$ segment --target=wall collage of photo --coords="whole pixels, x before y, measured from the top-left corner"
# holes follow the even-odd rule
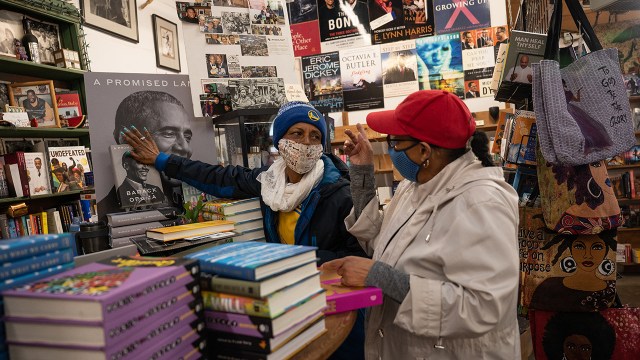
[[[215,116],[234,109],[279,105],[286,100],[283,84],[300,83],[309,101],[323,112],[353,111],[385,108],[385,98],[405,96],[418,89],[440,89],[454,93],[463,99],[491,97],[491,80],[499,45],[509,41],[509,29],[507,25],[492,26],[491,2],[496,0],[205,0],[193,3],[176,2],[178,17],[182,19],[188,58],[202,57],[189,65],[195,116]],[[295,57],[297,73],[291,73],[291,61]]]

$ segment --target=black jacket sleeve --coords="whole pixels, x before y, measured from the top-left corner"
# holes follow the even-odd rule
[[[264,167],[260,169],[251,169],[240,166],[227,166],[213,165],[198,161],[188,159],[174,155],[170,155],[167,162],[164,171],[167,176],[183,181],[203,192],[219,197],[240,199],[260,196],[261,188],[261,184],[256,179],[259,174],[269,167]]]

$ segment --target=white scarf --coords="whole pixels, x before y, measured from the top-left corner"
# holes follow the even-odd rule
[[[301,180],[295,184],[287,182],[285,170],[286,166],[285,161],[281,156],[270,166],[268,170],[258,175],[257,180],[262,184],[261,189],[261,195],[264,202],[268,206],[274,211],[290,212],[299,206],[321,180],[324,173],[324,163],[322,159],[318,160],[313,168],[308,173],[304,174]]]

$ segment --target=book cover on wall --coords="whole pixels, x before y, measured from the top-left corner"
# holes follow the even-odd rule
[[[121,211],[117,201],[117,196],[109,150],[110,145],[125,144],[119,133],[132,125],[139,129],[147,128],[153,135],[160,151],[213,164],[216,163],[216,151],[210,142],[214,137],[212,122],[203,118],[195,119],[192,112],[190,83],[188,75],[157,74],[86,73],[85,82],[88,112],[94,114],[90,132],[95,188],[99,217],[103,218],[106,214]],[[161,175],[163,191],[171,206],[182,208],[182,203],[173,203],[182,197],[173,195],[181,193],[181,182]],[[199,82],[194,83],[195,91],[201,93]]]
[[[321,50],[320,41],[319,25],[317,20],[296,24],[292,24],[290,27],[292,36],[294,56],[297,57],[312,55],[320,53]]]
[[[74,146],[70,147],[48,147],[49,164],[51,171],[53,183],[55,190],[52,192],[64,192],[77,190],[81,190],[85,184],[84,173],[92,171],[87,156],[85,147],[81,146]]]
[[[132,148],[128,145],[111,145],[109,149],[110,152],[116,190],[121,208],[126,209],[137,208],[165,202],[165,198],[159,173],[154,167],[139,163],[132,158],[129,154]]]
[[[537,63],[543,59],[544,55],[546,40],[546,35],[528,32],[513,30],[511,36],[502,72],[502,78],[495,99],[499,101],[516,100],[521,100],[531,96],[532,72],[532,64]]]
[[[318,3],[318,17],[322,47],[322,52],[328,52],[369,45],[371,44],[368,6],[366,2],[362,0],[347,0],[343,1],[327,0],[320,0]]]
[[[418,67],[418,78],[420,90],[430,89],[435,90],[442,90],[454,93],[462,99],[464,96],[464,78],[460,37],[460,33],[454,33],[417,39],[416,44]]]
[[[340,63],[339,52],[333,52],[312,56],[303,56],[301,59],[303,79],[303,86],[308,99],[311,104],[322,112],[339,112],[343,110],[343,90],[341,78]]]
[[[617,48],[620,56],[620,65],[623,74],[635,74],[635,95],[638,95],[638,88],[640,88],[640,84],[637,83],[640,72],[640,47],[637,45],[640,40],[640,32],[637,30],[640,26],[640,19],[637,18],[632,20],[611,22],[597,25],[594,29],[603,48]],[[630,83],[627,87],[630,91],[632,87]]]
[[[393,0],[389,1],[369,0],[369,12],[372,37],[372,43],[377,44],[386,43],[434,35],[435,28],[434,23],[432,0]]]
[[[27,175],[29,182],[30,195],[39,195],[48,194],[51,192],[50,187],[50,174],[47,168],[47,161],[44,153],[36,152],[24,153]]]
[[[282,78],[262,78],[260,79],[230,79],[228,85],[229,91],[233,109],[249,109],[265,107],[279,107],[286,102],[286,97],[284,87],[284,83]]]
[[[298,24],[312,21],[318,19],[318,4],[316,0],[286,0],[288,12],[289,21],[290,25]]]
[[[343,89],[344,105],[345,111],[351,111],[384,108],[384,99],[382,81],[382,74],[380,50],[380,46],[369,46],[360,48],[344,50],[340,51],[340,60],[341,78]]]
[[[381,45],[381,52],[383,75],[382,73],[384,88],[384,97],[406,96],[413,92],[418,90],[417,71],[417,58],[415,45],[415,41],[404,41]]]
[[[488,27],[491,25],[490,0],[434,0],[434,9],[436,32],[438,34],[443,34]]]
[[[460,33],[461,44],[462,48],[462,56],[464,73],[465,99],[492,96],[491,89],[492,78],[495,65],[495,51],[494,44],[497,42],[495,32],[496,28],[484,28],[486,29],[471,30],[465,31]]]

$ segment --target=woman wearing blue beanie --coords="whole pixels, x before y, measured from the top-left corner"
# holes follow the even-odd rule
[[[131,156],[138,162],[154,166],[168,176],[185,182],[215,197],[240,199],[260,197],[266,239],[270,242],[318,246],[319,264],[349,255],[366,256],[356,240],[345,228],[344,220],[353,206],[349,185],[348,169],[342,161],[333,155],[323,152],[327,134],[326,123],[323,115],[311,105],[301,102],[289,102],[281,107],[273,122],[273,141],[281,156],[271,165],[256,169],[251,169],[240,166],[226,166],[212,165],[178,156],[159,152],[151,134],[145,129],[143,133],[134,128],[125,130],[124,138],[132,147]]]

